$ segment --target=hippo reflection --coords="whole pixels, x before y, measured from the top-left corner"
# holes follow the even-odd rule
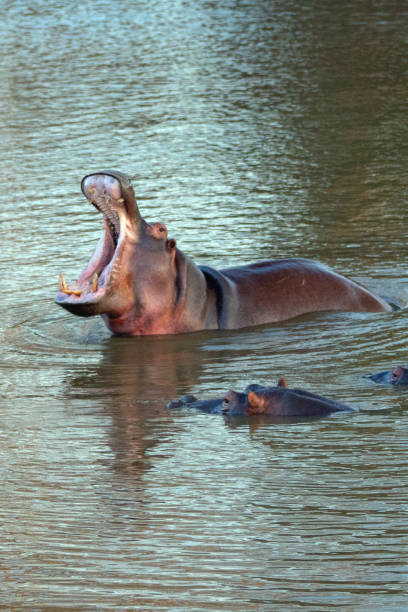
[[[384,371],[374,374],[365,377],[372,380],[377,383],[387,385],[408,385],[408,369],[402,366],[398,366],[389,371]]]
[[[285,320],[307,313],[321,311],[378,312],[391,310],[390,305],[363,287],[316,262],[301,258],[266,261],[217,271],[207,266],[198,266],[177,247],[174,239],[168,238],[166,226],[160,222],[148,223],[141,217],[130,181],[125,175],[115,170],[85,176],[81,185],[84,196],[103,214],[104,224],[102,236],[88,264],[74,283],[68,284],[61,274],[55,302],[78,316],[101,315],[111,332],[120,335],[176,334],[201,330],[233,329]]]
[[[254,384],[250,385],[241,393],[234,391],[230,391],[222,398],[203,400],[198,400],[194,395],[185,395],[168,403],[168,408],[187,407],[214,414],[222,414],[226,416],[238,416],[267,415],[273,417],[316,417],[323,416],[336,412],[356,412],[356,409],[328,398],[297,388],[289,389],[285,378],[280,378],[276,387],[268,387]]]

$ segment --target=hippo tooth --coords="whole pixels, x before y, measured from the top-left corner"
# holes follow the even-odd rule
[[[124,203],[124,198],[120,198],[116,200],[118,201],[116,202],[118,202],[122,204]]]
[[[68,295],[74,295],[79,296],[82,294],[82,290],[73,290],[69,289],[67,284],[64,278],[62,273],[60,273],[59,278],[59,291]]]
[[[92,288],[93,292],[96,292],[98,288],[98,275],[96,272],[92,278]]]
[[[76,290],[64,289],[60,291],[68,295],[74,295],[79,296],[83,293],[82,292],[81,290]]]
[[[62,273],[60,273],[59,278],[59,290],[65,292],[68,288],[68,287]]]

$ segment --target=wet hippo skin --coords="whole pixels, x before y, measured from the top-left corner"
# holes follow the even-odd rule
[[[334,311],[376,312],[392,310],[390,305],[361,286],[314,261],[298,258],[259,262],[243,266],[217,270],[207,266],[198,266],[177,247],[174,239],[168,238],[166,226],[160,222],[148,223],[141,217],[130,181],[125,175],[116,171],[107,171],[85,176],[81,185],[84,196],[103,214],[104,224],[102,236],[89,262],[76,281],[68,285],[61,274],[55,302],[76,315],[85,316],[101,315],[111,332],[120,335],[176,334],[207,329],[233,329],[285,320],[305,313],[319,311]]]
[[[226,416],[239,416],[266,415],[274,417],[314,417],[323,416],[336,412],[356,412],[356,409],[328,398],[297,388],[289,389],[285,378],[280,378],[276,387],[267,387],[259,385],[250,385],[241,393],[234,391],[230,391],[222,398],[206,400],[198,400],[195,396],[189,395],[183,396],[168,403],[168,408],[187,407],[214,414],[222,414]]]
[[[372,380],[377,383],[387,385],[408,385],[408,369],[402,366],[398,366],[389,371],[385,371],[370,375],[365,377]]]

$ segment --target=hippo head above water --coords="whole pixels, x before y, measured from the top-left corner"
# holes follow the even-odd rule
[[[189,262],[177,248],[175,240],[168,238],[167,229],[162,223],[148,223],[141,217],[130,180],[116,170],[85,176],[81,184],[82,191],[88,200],[103,214],[104,220],[103,234],[89,262],[76,281],[68,286],[61,274],[56,303],[74,314],[87,317],[101,314],[108,327],[116,334],[144,334],[169,333],[173,331],[187,331],[188,326],[187,317],[183,317],[183,303],[187,297],[188,288],[186,278],[189,273]],[[195,279],[195,293],[200,294],[199,279]],[[205,294],[205,282],[203,278],[201,292]]]
[[[309,312],[336,310],[364,312],[377,312],[391,309],[385,301],[348,279],[311,260],[296,258],[261,262],[217,271],[207,266],[198,266],[177,248],[175,240],[168,237],[165,224],[146,222],[140,214],[130,180],[120,172],[108,171],[88,175],[81,181],[82,192],[104,217],[104,223],[102,236],[88,264],[74,283],[68,285],[61,274],[55,302],[77,316],[101,315],[110,330],[116,334],[125,335],[173,334],[209,329],[234,329],[284,320]]]
[[[263,415],[278,417],[310,417],[323,416],[335,412],[354,411],[355,409],[339,402],[301,389],[288,389],[286,377],[279,378],[277,387],[262,387],[258,385],[249,385],[242,394],[235,391],[229,391],[222,401],[222,413],[229,416],[244,415],[248,416]]]
[[[244,416],[248,417],[261,415],[278,418],[322,417],[337,412],[356,412],[355,408],[336,401],[302,389],[288,388],[286,377],[281,377],[275,387],[267,387],[257,384],[252,384],[246,387],[244,392],[229,391],[224,397],[214,399],[200,400],[192,395],[185,395],[178,399],[171,400],[166,406],[170,409],[184,407],[193,408],[203,412],[214,414],[221,414],[229,417]]]
[[[374,374],[365,377],[368,378],[379,384],[397,386],[402,385],[408,385],[408,367],[401,366],[399,365],[388,371],[384,371]]]

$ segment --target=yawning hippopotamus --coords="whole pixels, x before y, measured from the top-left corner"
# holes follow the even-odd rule
[[[408,385],[408,368],[402,366],[398,366],[389,371],[383,371],[375,374],[369,375],[366,377],[372,380],[377,383],[387,385]]]
[[[115,170],[88,175],[82,180],[81,189],[88,199],[104,216],[104,228],[102,236],[89,263],[74,283],[68,286],[61,274],[55,302],[73,313],[82,316],[101,315],[112,333],[127,335],[172,334],[208,329],[233,329],[285,320],[308,312],[333,310],[363,312],[389,311],[391,307],[382,299],[350,280],[313,261],[299,258],[260,262],[249,265],[217,271],[207,266],[198,267],[176,247],[175,239],[168,239],[166,227],[161,223],[148,223],[141,217],[129,179]]]
[[[300,389],[289,389],[285,378],[280,378],[276,387],[266,387],[254,384],[247,387],[243,393],[230,391],[222,398],[206,400],[198,400],[194,395],[183,396],[168,403],[168,408],[188,407],[197,409],[201,411],[216,414],[223,414],[229,416],[238,416],[267,415],[273,417],[317,417],[340,411],[357,412],[354,408],[316,394]]]

